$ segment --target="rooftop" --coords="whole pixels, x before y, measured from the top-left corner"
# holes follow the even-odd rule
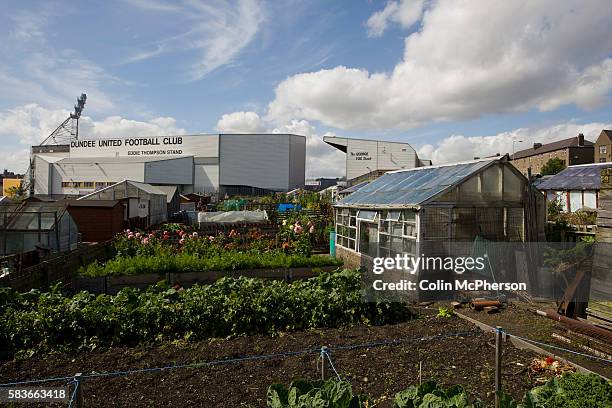
[[[612,168],[612,163],[601,163],[581,165],[570,166],[557,174],[542,182],[537,187],[541,190],[598,190],[601,186],[601,170],[607,168]]]
[[[406,207],[415,207],[444,192],[476,173],[497,162],[506,161],[508,156],[497,157],[458,163],[399,170],[387,173],[359,189],[335,204],[340,207],[348,206],[381,207],[395,208]]]
[[[579,135],[574,137],[550,143],[541,145],[537,148],[534,143],[534,147],[516,152],[512,157],[513,160],[528,157],[539,154],[546,153],[571,147],[590,147],[595,146],[593,142],[586,140],[582,135],[582,145],[581,142],[581,135]]]

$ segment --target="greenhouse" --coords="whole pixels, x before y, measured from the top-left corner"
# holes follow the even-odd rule
[[[42,202],[28,202],[10,213],[3,213],[0,235],[0,254],[4,255],[9,254],[32,251],[38,249],[44,249],[54,252],[75,249],[78,242],[78,230],[76,224],[67,211],[67,204]]]
[[[537,240],[544,233],[545,217],[544,197],[534,189],[529,189],[527,180],[508,160],[506,156],[454,164],[424,167],[390,172],[356,191],[335,204],[337,254],[350,265],[364,266],[364,258],[381,257],[394,257],[398,254],[421,255],[448,255],[464,248],[472,249],[475,240],[511,242],[524,242],[528,240]],[[531,201],[528,189],[533,192]]]

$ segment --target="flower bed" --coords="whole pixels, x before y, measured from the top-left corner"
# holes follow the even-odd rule
[[[103,264],[94,262],[80,269],[78,274],[85,277],[126,276],[142,274],[164,274],[185,272],[230,271],[259,269],[316,268],[342,265],[342,261],[323,256],[312,256],[309,241],[314,225],[309,227],[307,232],[298,221],[282,231],[280,249],[275,248],[276,241],[256,230],[252,230],[244,234],[239,234],[232,230],[229,234],[220,234],[216,236],[201,237],[195,232],[176,226],[149,233],[128,231],[115,237],[114,246],[117,256]]]

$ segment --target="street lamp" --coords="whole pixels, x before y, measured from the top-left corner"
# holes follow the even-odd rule
[[[512,143],[512,160],[514,160],[515,150],[515,143],[520,143],[524,142],[522,140],[516,141],[518,140],[513,140]]]

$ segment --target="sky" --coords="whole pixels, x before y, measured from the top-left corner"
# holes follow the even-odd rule
[[[302,0],[122,0],[69,2],[24,0],[19,2],[0,1],[0,141],[3,147],[0,166],[16,172],[26,171],[30,146],[39,143],[64,120],[82,91],[89,95],[80,126],[80,138],[121,137],[210,133],[293,133],[307,136],[307,177],[343,177],[344,155],[321,141],[324,134],[409,142],[422,158],[441,164],[527,148],[534,142],[545,143],[582,134],[593,142],[603,128],[612,128],[612,8],[607,0],[389,0]]]

